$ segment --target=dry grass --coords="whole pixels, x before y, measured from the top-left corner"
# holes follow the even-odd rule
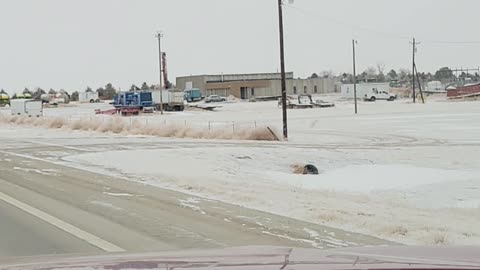
[[[292,172],[295,174],[304,174],[305,165],[303,164],[294,164],[292,165],[291,166]]]
[[[104,133],[124,134],[133,135],[145,135],[161,137],[189,138],[200,139],[248,140],[271,141],[277,141],[276,135],[272,134],[268,128],[245,129],[239,129],[234,132],[230,129],[226,128],[222,129],[217,129],[213,131],[207,129],[188,127],[181,125],[164,125],[162,126],[148,125],[135,120],[131,124],[127,124],[121,117],[114,117],[107,119],[97,118],[92,119],[68,120],[61,117],[49,118],[45,117],[39,118],[31,118],[19,116],[0,116],[0,122],[21,125],[28,125],[32,126],[56,129],[62,129],[84,131],[92,131]]]
[[[444,245],[448,244],[448,236],[446,232],[444,231],[440,231],[433,233],[432,238],[432,244],[437,245]]]
[[[385,230],[388,234],[393,235],[399,235],[403,236],[407,235],[408,231],[409,230],[405,227],[401,225],[396,225],[394,226],[393,226],[385,228]]]

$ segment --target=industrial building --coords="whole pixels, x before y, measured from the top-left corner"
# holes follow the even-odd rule
[[[185,90],[185,89],[198,88],[201,90],[203,96],[215,95],[226,96],[232,96],[243,99],[261,98],[268,97],[277,97],[281,96],[281,73],[260,73],[258,74],[232,74],[204,75],[177,77],[176,82],[176,87]],[[321,94],[339,92],[340,86],[337,80],[332,78],[320,78],[294,79],[293,71],[286,73],[287,83],[287,95],[308,94]]]

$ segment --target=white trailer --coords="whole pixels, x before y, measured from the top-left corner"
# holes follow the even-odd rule
[[[183,91],[173,90],[169,90],[169,100],[168,107],[167,107],[169,111],[183,111],[184,109],[185,96]]]
[[[389,83],[359,83],[356,85],[357,99],[372,100],[372,101],[384,99],[387,100],[393,100],[397,97],[390,93],[390,87]],[[344,98],[353,99],[354,97],[354,84],[343,84],[341,88],[341,93]]]
[[[183,91],[171,90],[152,90],[152,99],[154,104],[157,109],[160,109],[160,105],[162,102],[163,106],[163,109],[167,111],[183,111],[184,109],[184,93]],[[160,98],[160,93],[162,93],[162,101]]]
[[[155,105],[156,106],[160,106],[160,105],[162,102],[165,107],[168,103],[169,99],[169,91],[167,90],[153,90],[151,91],[152,95],[152,100]],[[160,92],[162,96],[160,99]]]
[[[99,103],[100,101],[99,97],[98,92],[79,92],[79,102],[82,103]]]
[[[37,101],[29,99],[14,99],[10,101],[11,115],[16,115],[32,117],[38,117],[43,116],[43,105],[42,101]]]

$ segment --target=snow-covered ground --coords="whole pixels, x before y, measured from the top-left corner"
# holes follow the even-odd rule
[[[108,135],[113,139],[123,138],[128,141],[143,143],[141,147],[102,148],[94,152],[62,156],[63,162],[88,169],[110,174],[127,176],[130,180],[186,192],[295,218],[377,236],[387,239],[409,244],[480,244],[480,102],[458,102],[430,101],[426,104],[412,104],[407,101],[359,103],[359,115],[353,115],[353,103],[329,96],[322,99],[337,101],[336,108],[297,110],[289,110],[289,122],[290,138],[288,142],[259,142],[155,138],[124,135]],[[143,116],[135,119],[152,125],[170,122],[199,127],[212,126],[220,128],[244,126],[249,129],[261,124],[281,131],[281,113],[275,102],[244,103],[244,101],[225,104],[215,112],[199,111]],[[22,127],[17,129],[16,138],[49,138],[52,143],[65,143],[65,140],[55,142],[55,134],[61,134],[60,138],[71,138],[70,146],[77,147],[91,143],[86,138],[93,133],[87,132],[57,131]],[[70,118],[99,118],[93,114],[93,109],[104,104],[87,104],[82,106],[46,110],[46,115]],[[316,176],[294,175],[291,166],[297,164],[315,164],[321,172]],[[5,131],[0,138],[12,137],[14,133]],[[151,143],[161,143],[162,147],[147,147]],[[132,121],[127,117],[122,121]]]

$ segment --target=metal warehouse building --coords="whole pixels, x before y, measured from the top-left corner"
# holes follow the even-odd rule
[[[177,77],[176,82],[176,87],[182,89],[199,88],[204,96],[214,95],[227,96],[231,95],[243,99],[248,99],[258,97],[277,97],[281,96],[281,73],[260,73],[258,74],[233,74],[205,75]],[[340,87],[336,79],[330,78],[320,78],[294,79],[293,71],[286,74],[287,82],[287,95],[304,94],[320,94],[338,92],[340,91]]]

